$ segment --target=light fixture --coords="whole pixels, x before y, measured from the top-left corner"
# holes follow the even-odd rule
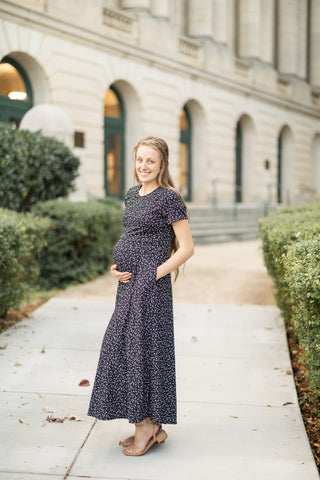
[[[26,92],[16,91],[11,91],[10,93],[9,91],[8,97],[12,100],[25,100],[27,96],[27,94]]]

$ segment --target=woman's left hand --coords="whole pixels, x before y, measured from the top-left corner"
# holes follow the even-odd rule
[[[119,281],[123,283],[128,283],[132,276],[132,273],[128,272],[119,272],[117,269],[117,265],[115,264],[111,266],[111,275],[113,276]]]

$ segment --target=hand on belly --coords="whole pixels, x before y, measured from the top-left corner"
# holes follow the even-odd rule
[[[128,272],[121,272],[117,270],[117,265],[115,264],[114,263],[111,267],[111,275],[113,276],[119,281],[123,283],[128,283],[132,276],[132,273]]]

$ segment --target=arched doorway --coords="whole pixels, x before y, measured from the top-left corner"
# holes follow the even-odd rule
[[[281,130],[278,137],[278,151],[277,174],[277,202],[285,204],[290,205],[292,198],[292,170],[293,148],[293,144],[292,133],[288,126],[284,126]]]
[[[240,120],[239,120],[236,127],[236,155],[235,178],[235,202],[237,203],[241,203],[242,201],[242,129]]]
[[[234,198],[237,203],[254,201],[254,193],[253,189],[254,185],[254,160],[255,156],[254,151],[254,125],[250,116],[244,113],[236,124],[235,141],[235,181],[234,179],[235,191]]]
[[[179,172],[179,189],[181,193],[186,201],[191,201],[191,169],[192,161],[191,157],[192,153],[191,144],[192,134],[191,127],[191,118],[187,106],[185,106],[181,109],[180,116],[180,149]]]
[[[105,94],[104,103],[104,176],[105,194],[119,198],[123,198],[125,186],[125,175],[124,158],[125,146],[124,142],[125,122],[125,116],[124,107],[121,96],[115,87],[111,86]]]
[[[23,116],[33,105],[33,96],[31,84],[27,75],[19,63],[9,57],[5,57],[1,60],[0,67],[0,122],[14,124],[18,127]]]

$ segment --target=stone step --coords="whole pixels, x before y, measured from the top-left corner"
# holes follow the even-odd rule
[[[263,206],[249,205],[240,205],[235,207],[229,206],[216,208],[203,206],[189,206],[190,218],[190,227],[193,238],[195,244],[202,244],[253,239],[257,238],[258,230],[258,223],[260,218],[264,216],[266,212]]]

